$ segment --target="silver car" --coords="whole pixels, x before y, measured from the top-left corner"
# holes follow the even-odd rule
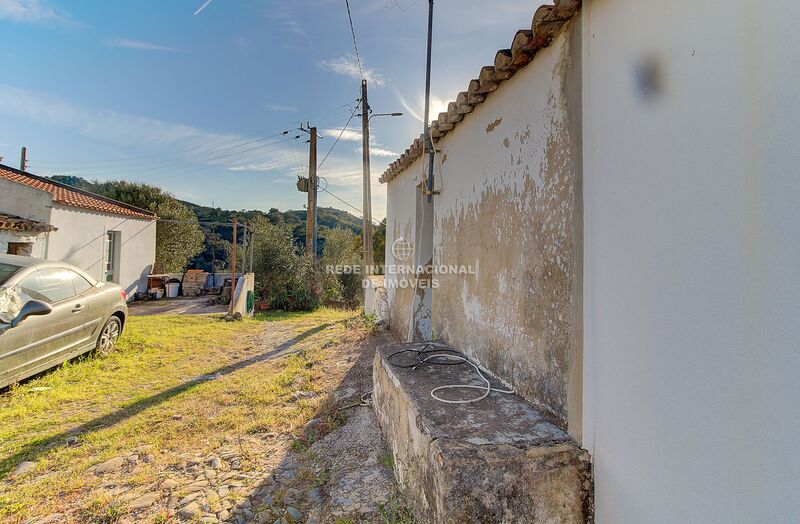
[[[69,359],[95,349],[105,353],[112,350],[122,332],[127,315],[126,292],[116,284],[99,282],[77,268],[68,264],[12,255],[0,255],[0,388],[55,366]]]

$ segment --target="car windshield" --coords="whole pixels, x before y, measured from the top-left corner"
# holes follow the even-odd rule
[[[22,267],[20,266],[5,263],[0,263],[0,287],[15,273]]]

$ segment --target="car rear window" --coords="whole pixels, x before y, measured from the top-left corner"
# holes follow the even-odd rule
[[[15,273],[21,268],[21,266],[11,265],[13,264],[0,263],[0,285],[2,285]]]

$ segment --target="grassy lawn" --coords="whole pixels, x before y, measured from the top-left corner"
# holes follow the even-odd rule
[[[225,445],[263,434],[299,432],[324,401],[321,395],[299,396],[296,391],[318,392],[324,379],[320,363],[326,348],[353,334],[352,312],[321,310],[313,313],[275,314],[241,322],[225,322],[214,316],[155,316],[130,318],[118,350],[104,357],[87,356],[9,390],[0,399],[0,520],[17,523],[28,516],[64,512],[66,521],[112,522],[126,510],[115,501],[113,487],[123,485],[128,489],[146,491],[172,473],[186,467],[186,456],[202,456]],[[112,457],[136,457],[120,472],[97,476],[87,469]],[[245,474],[258,463],[241,445],[241,471]],[[27,472],[18,474],[14,471],[23,460],[35,463]],[[164,520],[156,514],[151,521]]]

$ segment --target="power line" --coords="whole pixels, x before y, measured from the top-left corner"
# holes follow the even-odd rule
[[[159,180],[169,179],[182,174],[186,174],[190,173],[188,164],[216,161],[243,153],[258,151],[265,152],[283,148],[283,143],[292,141],[297,139],[299,135],[294,137],[286,138],[282,140],[273,142],[246,150],[212,157],[197,161],[174,160],[152,168],[146,168],[130,166],[126,169],[105,168],[110,177],[129,177],[133,175],[138,175],[137,179],[144,181],[153,180],[154,176],[166,172],[172,172],[165,176],[160,176]],[[73,172],[83,173],[78,170],[64,170],[68,173]]]
[[[318,166],[318,170],[322,166],[329,156],[341,138],[343,134],[348,127],[351,121],[359,107],[359,104],[357,104],[347,121],[345,125],[344,125],[336,139],[327,153],[323,159]]]
[[[299,139],[299,135],[260,146],[245,150],[209,158],[202,160],[206,162],[216,161],[244,153],[255,151],[270,151],[282,148],[281,144],[287,142]],[[147,175],[157,174],[166,170],[173,170],[173,167],[187,163],[182,160],[178,160],[156,168],[147,170]],[[138,172],[139,170],[132,171],[130,170],[115,170],[113,173],[115,176],[128,173]],[[162,179],[168,179],[186,172],[179,171],[173,174],[160,178]],[[276,148],[274,146],[281,146]]]
[[[320,188],[323,192],[327,193],[334,198],[356,211],[363,216],[363,211],[355,206],[351,204],[343,199],[332,193],[326,188]],[[374,224],[380,225],[380,222],[374,219],[371,219]]]
[[[171,159],[188,155],[204,153],[215,154],[224,151],[246,146],[252,143],[268,140],[279,136],[288,134],[291,130],[284,130],[265,136],[258,134],[244,136],[243,138],[253,140],[240,141],[232,144],[211,146],[204,144],[193,146],[188,149],[176,152],[171,152],[147,156],[147,158],[135,157],[122,157],[117,159],[93,160],[37,160],[36,164],[64,164],[68,165],[83,164],[104,164],[104,166],[98,166],[98,169],[107,168],[118,165],[125,167],[133,165],[147,165],[161,162],[165,159]],[[349,108],[351,104],[345,104],[333,109],[318,113],[318,115],[329,115],[320,120],[326,121],[338,118],[338,114],[342,109]],[[286,127],[292,126],[293,122],[285,123]]]
[[[352,19],[351,12],[349,4],[349,0],[345,0],[347,11],[352,37],[355,53],[360,74],[362,80],[364,80],[364,74],[361,62],[357,44],[356,36]]]

